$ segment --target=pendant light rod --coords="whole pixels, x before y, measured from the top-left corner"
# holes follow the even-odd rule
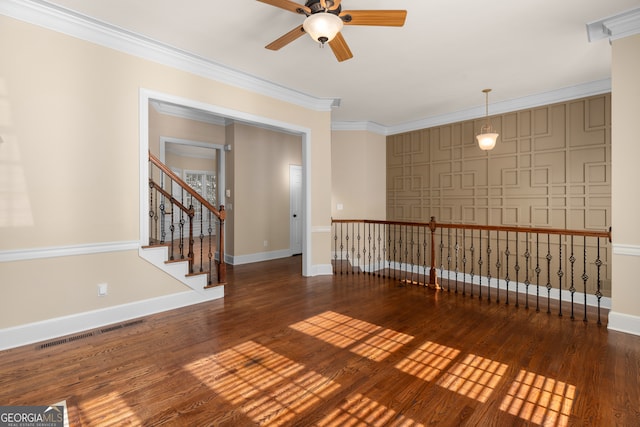
[[[479,147],[482,150],[488,151],[494,148],[499,135],[493,129],[489,120],[488,113],[488,96],[492,89],[485,89],[481,91],[485,94],[485,124],[481,128],[480,133],[476,137]]]

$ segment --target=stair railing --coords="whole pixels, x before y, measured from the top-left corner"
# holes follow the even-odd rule
[[[188,261],[189,275],[207,273],[207,287],[214,286],[212,275],[214,262],[216,265],[217,284],[226,284],[226,266],[224,254],[224,223],[226,215],[223,204],[217,209],[149,151],[149,245],[167,245],[169,249],[169,261]],[[199,253],[198,272],[196,272],[196,257],[194,253],[195,242],[194,237],[194,225],[198,225]],[[185,239],[188,252],[185,256]],[[205,247],[207,247],[206,261],[204,256]],[[197,201],[196,207],[192,206],[194,201]],[[215,236],[218,241],[212,243]],[[189,206],[185,205],[189,201]]]
[[[432,217],[429,223],[366,220],[332,219],[332,253],[334,274],[368,274],[396,279],[404,283],[418,284],[481,299],[509,304],[513,301],[517,308],[523,302],[526,308],[533,307],[538,311],[546,305],[546,312],[551,314],[551,301],[557,300],[558,315],[563,316],[563,302],[569,306],[571,319],[575,318],[575,307],[581,299],[584,313],[583,320],[587,321],[587,307],[597,306],[597,322],[601,325],[601,299],[610,296],[611,286],[610,256],[611,252],[611,231],[599,231],[439,223]]]

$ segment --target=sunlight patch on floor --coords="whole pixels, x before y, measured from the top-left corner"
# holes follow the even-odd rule
[[[440,386],[449,390],[479,401],[483,403],[487,401],[489,397],[507,370],[508,365],[500,363],[496,361],[471,354],[468,354],[462,362],[458,362],[441,377],[437,383]]]
[[[459,355],[460,351],[456,349],[432,342],[427,341],[407,357],[394,366],[404,372],[426,381],[431,381],[447,368],[452,361]]]
[[[356,394],[346,400],[340,407],[335,409],[316,424],[320,427],[338,427],[361,426],[374,427],[378,426],[411,427],[409,426],[420,427],[424,425],[407,417],[383,405],[360,394]]]
[[[260,423],[283,423],[291,420],[307,409],[319,403],[340,387],[338,384],[275,352],[252,341],[248,341],[232,348],[189,364],[185,368],[210,388],[235,406],[239,406],[244,413],[254,421]]]
[[[511,414],[539,425],[562,426],[568,425],[571,410],[576,392],[576,386],[524,370],[521,370],[501,404],[500,409]]]
[[[142,425],[141,421],[136,415],[133,409],[129,407],[128,403],[121,397],[119,393],[114,392],[92,399],[84,399],[78,402],[77,408],[80,414],[81,420],[88,425]]]
[[[412,336],[334,312],[328,311],[289,326],[293,329],[314,337],[340,348],[346,348],[351,346],[350,351],[375,361],[380,361],[387,357],[412,340]]]

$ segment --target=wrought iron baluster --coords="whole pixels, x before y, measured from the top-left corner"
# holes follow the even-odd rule
[[[506,235],[506,239],[505,262],[505,269],[506,275],[505,273],[506,295],[506,299],[505,304],[509,306],[509,285],[510,281],[509,272],[509,259],[510,255],[509,244],[509,233],[507,230]]]
[[[561,317],[563,316],[562,309],[562,281],[564,274],[562,267],[562,235],[558,235],[559,241],[559,268],[557,273],[559,281],[559,287],[558,285],[559,293],[559,316]]]
[[[440,241],[439,245],[440,251],[440,268],[441,274],[440,272],[441,277],[443,277],[444,267],[444,263],[443,265],[444,260],[443,255],[444,246],[443,237],[443,229],[441,226],[440,231]]]
[[[535,268],[536,276],[536,312],[539,312],[539,298],[540,278],[540,274],[541,270],[539,264],[540,255],[539,252],[539,235],[540,234],[536,233],[536,270]]]
[[[450,285],[451,279],[450,281],[451,265],[451,230],[449,227],[447,230],[447,290],[449,293],[451,289]]]
[[[587,323],[587,282],[589,278],[587,274],[587,245],[586,236],[584,236],[583,245],[583,275],[582,275],[584,294],[584,316],[583,321]]]
[[[200,233],[199,237],[200,241],[200,267],[199,272],[203,272],[204,262],[203,252],[204,248],[204,222],[203,207],[202,203],[199,204],[200,214]]]
[[[355,229],[355,224],[351,222],[351,237],[352,235],[351,244],[351,263],[350,268],[351,274],[354,274],[354,268],[356,268],[357,264],[356,260],[355,247],[356,234]]]
[[[466,230],[462,228],[462,239],[463,255],[462,259],[463,269],[463,284],[462,295],[465,296],[466,294],[466,270],[467,258],[466,254],[467,250],[466,243]]]
[[[596,295],[597,301],[597,311],[598,309],[597,318],[598,318],[597,322],[598,326],[602,324],[601,319],[601,300],[602,296],[601,287],[601,271],[602,261],[600,255],[600,236],[597,239],[597,258],[595,262],[597,269]]]
[[[471,239],[471,244],[470,249],[471,259],[470,280],[470,289],[471,287],[470,295],[472,299],[474,296],[474,263],[475,259],[474,258],[475,254],[474,239],[474,235],[473,230],[472,228],[470,237]]]
[[[571,284],[569,289],[571,298],[571,319],[573,320],[575,319],[574,312],[574,296],[576,289],[574,283],[574,266],[576,259],[574,255],[574,237],[572,234],[570,240],[571,250],[571,254],[569,259],[570,263],[571,279]]]
[[[528,297],[528,292],[530,284],[530,260],[529,233],[527,232],[525,236],[525,240],[526,248],[524,255],[525,259],[525,288],[526,292],[525,297],[525,308],[527,309],[529,308]]]
[[[550,234],[547,234],[547,239],[548,247],[546,256],[547,264],[547,282],[546,286],[547,290],[547,313],[549,314],[551,313],[550,308],[550,292],[552,287],[551,282],[551,264],[552,256],[550,250],[550,238],[551,240]]]
[[[368,236],[367,237],[368,248],[367,257],[368,255],[367,262],[367,270],[370,275],[372,272],[372,254],[371,250],[372,250],[371,244],[372,240],[371,230],[372,226],[370,222],[367,225]],[[375,245],[374,248],[375,250]]]
[[[361,238],[360,223],[358,223],[357,226],[357,264],[358,268],[357,269],[358,274],[360,274],[362,269],[362,265],[363,257],[361,257]]]
[[[500,256],[501,258],[500,249],[500,240],[499,236],[500,234],[498,230],[496,233],[496,243],[497,249],[496,262],[495,267],[496,265],[496,291],[497,295],[496,299],[496,303],[500,303],[500,271],[501,265]]]
[[[338,231],[337,231],[339,223],[334,222],[332,225],[333,233],[334,246],[333,261],[333,274],[336,275],[338,270],[338,258],[337,260],[338,253],[337,248],[338,250]]]
[[[490,230],[487,230],[487,280],[488,288],[487,293],[488,291],[487,301],[491,300],[490,294],[491,288],[491,256],[492,250],[490,244],[490,234],[491,236]]]
[[[416,245],[415,246],[414,235],[414,226],[410,226],[411,228],[411,238],[410,242],[411,252],[411,264],[410,283],[414,283],[414,270],[415,262],[414,257]],[[419,253],[419,246],[417,246],[418,250]]]
[[[479,256],[478,263],[479,269],[478,267],[479,281],[479,299],[481,302],[482,298],[482,267],[483,263],[482,254],[483,250],[482,249],[482,232],[480,229],[479,234]]]
[[[423,226],[423,282],[424,286],[428,286],[427,271],[427,258],[428,254],[427,249],[427,239],[428,235],[427,230],[427,226]]]
[[[340,225],[340,274],[342,275],[344,272],[344,225],[342,222]]]
[[[519,234],[517,231],[515,240],[516,246],[516,252],[514,269],[515,273],[516,291],[515,295],[516,299],[515,306],[519,308],[519,276],[520,266],[519,243]]]
[[[455,271],[455,292],[457,295],[458,291],[458,276],[459,272],[458,265],[458,253],[459,249],[458,236],[458,228],[456,228],[455,231],[455,238],[454,253],[455,261],[454,265]]]
[[[211,285],[213,282],[212,278],[213,274],[213,233],[213,224],[214,222],[212,212],[208,209],[208,226],[207,230],[208,234],[208,254],[209,276],[208,285]]]

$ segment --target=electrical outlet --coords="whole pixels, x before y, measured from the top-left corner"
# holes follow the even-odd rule
[[[101,283],[103,284],[98,284],[98,296],[106,296],[108,293],[108,284],[106,283]]]
[[[268,247],[268,240],[264,240],[263,245],[265,246],[263,247]]]

